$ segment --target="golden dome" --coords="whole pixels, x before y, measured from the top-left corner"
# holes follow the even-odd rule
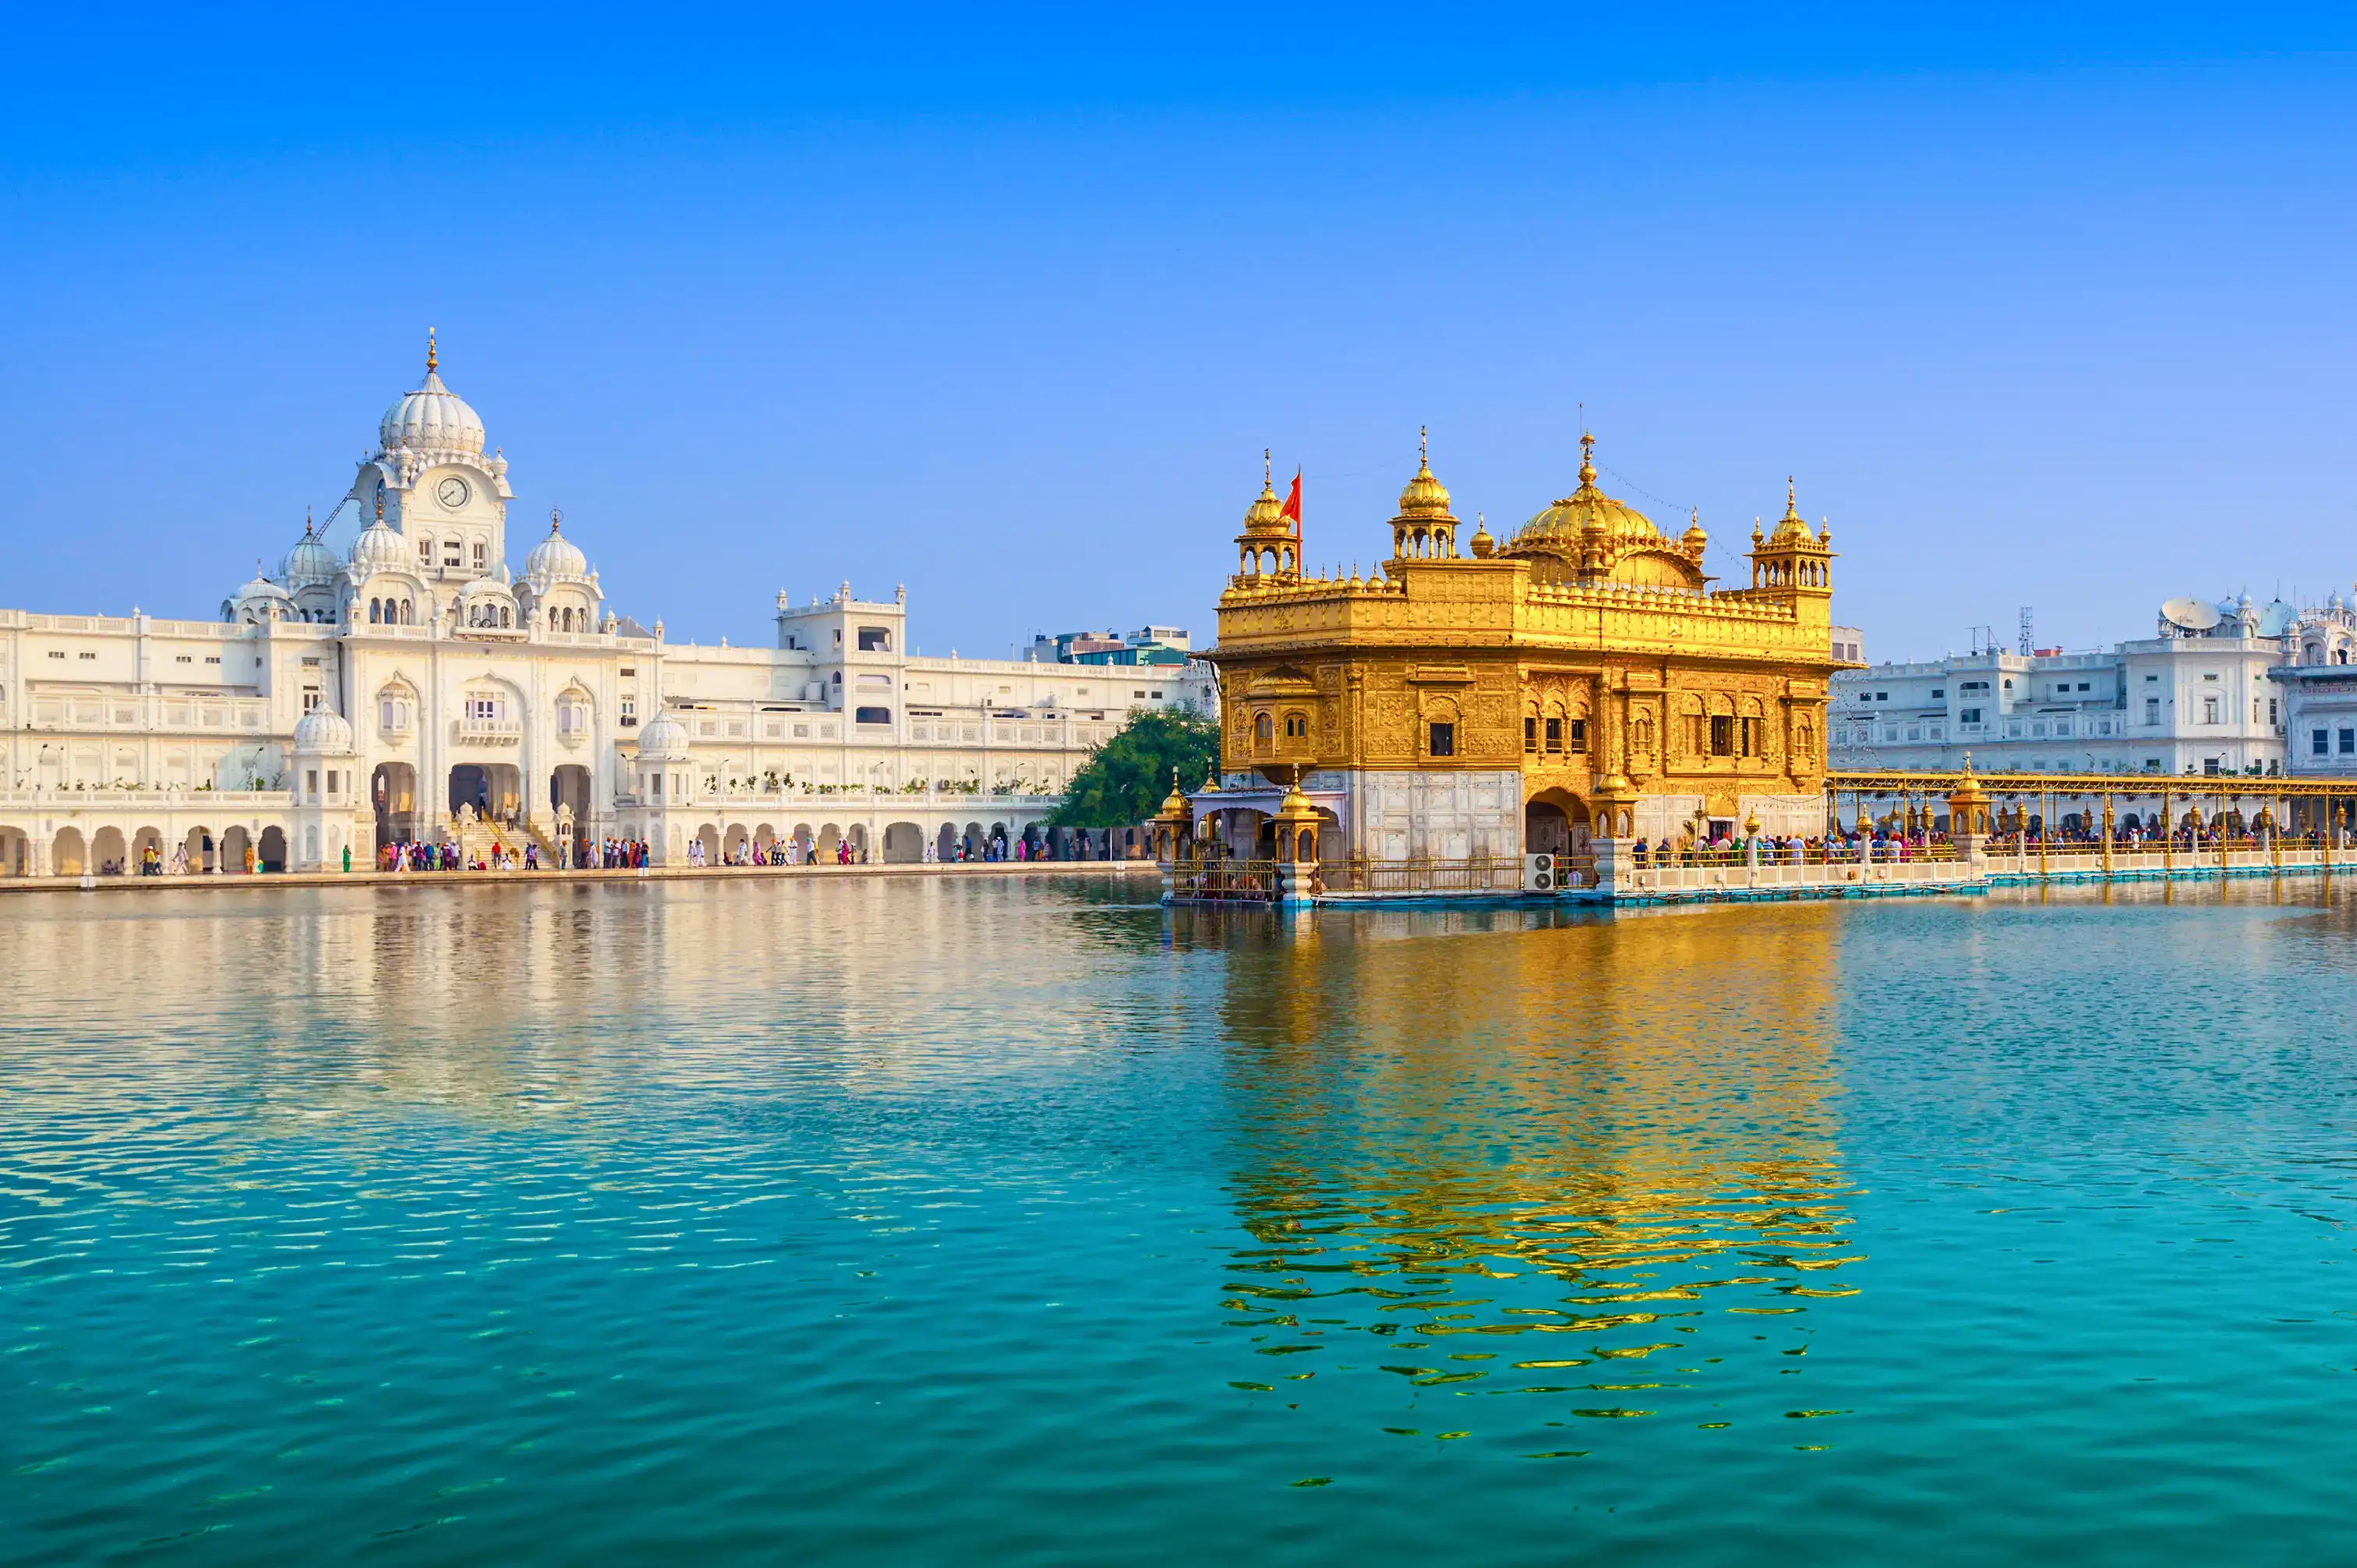
[[[1179,784],[1179,770],[1175,765],[1171,770],[1171,790],[1162,803],[1160,814],[1164,819],[1181,819],[1188,815],[1189,804]]]
[[[1264,489],[1260,495],[1248,508],[1243,520],[1244,533],[1249,534],[1291,535],[1290,524],[1281,516],[1283,503],[1273,489],[1273,472],[1269,466],[1269,454],[1265,451],[1265,477]]]
[[[1818,542],[1796,510],[1794,481],[1788,476],[1788,510],[1770,537],[1770,544],[1787,544],[1792,543],[1811,544]]]
[[[1668,541],[1645,515],[1597,489],[1592,457],[1593,436],[1582,434],[1583,456],[1577,490],[1533,516],[1515,535],[1511,545],[1555,553],[1590,541],[1609,550],[1633,544],[1668,544]]]
[[[1478,559],[1489,559],[1494,554],[1496,543],[1492,536],[1486,531],[1486,521],[1477,512],[1477,532],[1470,541],[1471,553]]]
[[[1706,546],[1707,535],[1701,528],[1698,520],[1698,509],[1696,509],[1690,521],[1690,528],[1681,536],[1681,542],[1692,553],[1698,556]]]
[[[1449,511],[1450,496],[1429,468],[1425,431],[1419,428],[1419,469],[1401,493],[1398,516],[1402,521],[1455,521]]]

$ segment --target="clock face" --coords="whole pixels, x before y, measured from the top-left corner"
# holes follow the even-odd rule
[[[446,509],[455,510],[464,506],[470,494],[469,488],[464,479],[452,475],[441,480],[436,488],[436,494],[438,500]]]

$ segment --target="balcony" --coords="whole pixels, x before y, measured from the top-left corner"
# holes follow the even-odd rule
[[[468,715],[457,720],[454,728],[457,740],[500,746],[520,745],[522,729],[522,722],[512,718]]]

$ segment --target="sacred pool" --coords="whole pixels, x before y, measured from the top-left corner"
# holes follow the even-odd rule
[[[2357,962],[2350,886],[2287,879],[1632,912],[1162,909],[1156,880],[852,878],[19,897],[0,918],[0,1556],[20,1563],[1539,1563],[1636,1548],[1645,1563],[2327,1560],[2346,1554],[2357,1398]]]

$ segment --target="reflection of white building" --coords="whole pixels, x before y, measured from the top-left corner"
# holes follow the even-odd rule
[[[2198,599],[2172,599],[2162,608],[2155,637],[2119,643],[2109,651],[2018,654],[1991,650],[1930,661],[1884,663],[1834,674],[1828,718],[1831,766],[1846,769],[1930,769],[1955,768],[1967,751],[1983,772],[2277,774],[2284,768],[2286,715],[2276,668],[2311,645],[2330,655],[2348,617],[2337,596],[2326,609],[2298,611],[2281,601],[2255,607],[2246,596],[2213,606]]]
[[[904,596],[776,602],[774,647],[681,647],[613,612],[597,572],[554,515],[517,573],[508,566],[509,467],[472,409],[442,383],[431,351],[423,384],[393,403],[328,529],[307,527],[275,579],[257,575],[206,621],[0,613],[0,875],[78,872],[186,846],[193,861],[237,869],[249,844],[266,865],[368,865],[378,843],[463,834],[469,816],[510,824],[506,837],[647,838],[659,863],[677,860],[697,837],[716,853],[738,840],[802,835],[823,849],[845,838],[880,860],[920,860],[925,843],[1035,829],[1086,757],[1139,707],[1209,706],[1212,682],[1203,666],[1135,668],[909,656]],[[327,538],[348,508],[356,537],[339,550]]]

